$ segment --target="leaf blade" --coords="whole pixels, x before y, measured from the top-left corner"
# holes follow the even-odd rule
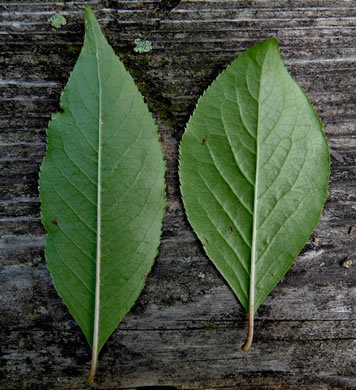
[[[188,218],[209,257],[224,277],[249,314],[250,324],[257,308],[290,267],[318,222],[327,193],[330,160],[327,143],[318,118],[305,93],[287,72],[280,57],[277,39],[270,39],[252,47],[235,60],[212,84],[199,100],[195,111],[189,121],[180,146],[180,171],[181,191]]]
[[[47,231],[46,246],[46,257],[55,287],[85,335],[96,356],[110,335],[135,302],[144,285],[144,275],[150,271],[159,246],[163,216],[166,204],[164,179],[165,165],[156,125],[132,79],[101,33],[99,25],[91,9],[86,7],[86,33],[83,48],[61,98],[62,113],[54,114],[47,131],[48,143],[47,152],[40,172],[40,189],[42,222]]]

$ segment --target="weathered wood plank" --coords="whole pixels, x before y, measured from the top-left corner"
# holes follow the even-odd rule
[[[102,351],[96,389],[130,388],[153,385],[186,388],[257,389],[356,389],[356,282],[355,265],[356,233],[349,234],[350,226],[356,224],[356,113],[355,108],[356,70],[356,4],[347,0],[296,0],[289,2],[278,0],[183,0],[179,2],[152,0],[93,0],[85,2],[92,5],[109,40],[135,79],[159,125],[167,163],[168,204],[160,252],[142,295]],[[290,72],[303,86],[320,115],[331,147],[341,155],[345,162],[332,160],[332,173],[328,199],[319,225],[294,265],[257,312],[255,344],[246,356],[239,350],[246,333],[246,314],[206,256],[187,223],[180,197],[177,171],[178,145],[186,123],[199,96],[211,82],[236,56],[256,42],[273,35],[279,38],[283,57]],[[85,389],[90,353],[83,336],[53,288],[43,257],[44,231],[39,220],[38,171],[45,150],[45,130],[51,114],[59,109],[59,97],[79,53],[83,36],[83,1],[65,1],[0,1],[0,259],[0,389]],[[152,40],[153,52],[139,55],[135,53],[127,42],[138,37]],[[57,10],[67,18],[67,25],[55,32],[46,20]],[[349,270],[339,265],[347,256],[355,261]]]

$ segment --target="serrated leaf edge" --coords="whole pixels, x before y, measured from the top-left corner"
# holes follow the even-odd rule
[[[271,37],[250,47],[264,44],[269,41],[275,43],[277,47],[281,62],[289,77],[301,90],[312,108],[315,116],[319,123],[320,130],[327,146],[328,154],[328,183],[330,180],[330,151],[326,135],[324,131],[322,123],[313,104],[311,102],[309,97],[303,88],[293,77],[285,65],[282,57],[280,51],[278,39],[274,37]],[[252,342],[253,337],[254,319],[255,310],[254,307],[254,301],[252,301],[252,305],[250,305],[251,299],[251,292],[250,290],[249,299],[248,322],[249,323],[248,330],[248,334],[245,342],[241,349],[245,352],[247,352]],[[229,69],[236,60],[242,56],[246,55],[247,50],[242,53],[233,61],[221,71],[199,98],[192,114],[187,122],[183,136],[190,122],[195,115],[198,107],[202,99],[212,86],[222,75],[225,71]],[[189,211],[185,206],[184,198],[185,198],[182,182],[181,171],[183,165],[181,161],[181,142],[179,148],[179,164],[178,171],[180,182],[180,191],[182,196],[184,208],[189,222],[190,222],[190,215]],[[318,225],[323,210],[322,206],[319,215],[313,228],[298,252],[299,253],[303,249],[311,234]],[[294,263],[295,259],[293,259],[290,264],[287,270],[280,274],[278,281],[271,287],[269,294],[288,271],[291,265]],[[190,223],[194,232],[197,236],[200,242],[203,243],[204,238],[200,236],[198,232],[194,229],[192,224]],[[327,198],[328,192],[328,186],[326,186],[326,190],[324,194],[324,204]],[[255,233],[255,209],[254,212],[254,231],[253,236]],[[254,198],[256,198],[256,184],[255,187],[255,193]],[[254,210],[256,206],[256,202],[254,200]],[[224,276],[225,281],[226,279],[223,272],[219,271]],[[257,165],[258,156],[255,161]],[[252,245],[255,240],[252,238]],[[253,262],[251,259],[251,266]]]

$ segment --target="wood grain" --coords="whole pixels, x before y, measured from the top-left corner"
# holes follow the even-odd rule
[[[221,0],[143,1],[85,1],[91,4],[110,42],[135,79],[159,125],[167,163],[168,202],[160,252],[142,295],[102,351],[95,389],[113,389],[152,386],[169,386],[188,389],[356,389],[356,257],[356,233],[349,234],[349,228],[356,222],[356,3],[346,0]],[[254,344],[247,356],[240,349],[248,327],[246,314],[203,251],[186,220],[180,197],[177,170],[178,145],[186,123],[200,95],[218,74],[242,52],[253,44],[272,35],[280,40],[282,56],[289,70],[308,93],[322,120],[330,146],[342,156],[344,163],[333,159],[329,196],[318,227],[291,269],[257,312]],[[44,231],[41,225],[38,192],[38,170],[45,151],[45,130],[50,116],[59,109],[59,97],[78,56],[83,38],[83,1],[16,1],[0,1],[0,287],[0,389],[88,389],[86,380],[91,354],[83,336],[53,288],[44,259]],[[151,40],[154,50],[145,54],[136,54],[128,42],[138,37]],[[55,32],[47,20],[56,11],[66,16],[67,25]],[[347,257],[355,260],[348,270],[339,265]]]

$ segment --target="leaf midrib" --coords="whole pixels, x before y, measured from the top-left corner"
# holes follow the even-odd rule
[[[102,140],[102,83],[100,71],[100,61],[96,35],[94,32],[95,46],[95,51],[97,67],[98,87],[99,91],[98,98],[98,153],[97,180],[97,220],[96,243],[96,251],[95,296],[94,321],[93,340],[92,352],[91,373],[95,373],[96,369],[98,355],[99,333],[100,303],[100,283],[101,261],[101,186]]]
[[[245,343],[242,347],[243,352],[247,352],[252,342],[253,338],[254,323],[255,303],[255,277],[256,255],[256,245],[257,241],[256,237],[257,233],[257,222],[258,200],[259,167],[259,143],[260,121],[260,100],[263,69],[264,59],[261,64],[261,71],[259,81],[259,86],[257,103],[257,109],[258,111],[257,115],[256,138],[256,150],[255,175],[254,198],[253,214],[252,235],[251,249],[250,270],[249,302],[248,311],[248,334]],[[247,84],[249,82],[246,80]]]
[[[257,241],[256,237],[257,233],[257,226],[258,194],[259,172],[259,142],[260,120],[260,99],[262,79],[263,69],[263,62],[261,65],[261,73],[259,82],[259,86],[257,104],[258,113],[257,114],[256,144],[256,156],[255,175],[254,198],[253,221],[252,232],[251,253],[250,276],[249,304],[249,315],[253,316],[255,311],[255,276],[256,254],[256,245]]]

